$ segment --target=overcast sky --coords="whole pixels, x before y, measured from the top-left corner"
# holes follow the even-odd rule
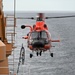
[[[16,11],[74,11],[75,13],[75,0],[16,0]],[[14,7],[13,4],[14,6],[14,0],[3,0],[3,10],[6,11],[13,11]]]

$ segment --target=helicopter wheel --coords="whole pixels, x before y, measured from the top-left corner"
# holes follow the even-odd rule
[[[34,57],[33,56],[33,54],[30,54],[30,58]]]
[[[50,53],[50,56],[53,57],[53,53]]]
[[[40,57],[42,55],[42,51],[40,51],[39,55],[40,53]]]
[[[39,54],[37,51],[36,55],[38,56]]]

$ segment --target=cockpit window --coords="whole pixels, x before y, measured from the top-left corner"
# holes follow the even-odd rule
[[[32,40],[33,38],[37,38],[38,36],[38,32],[32,32],[31,35]]]
[[[47,38],[47,33],[44,31],[40,32],[41,36],[40,34],[41,38]]]
[[[47,38],[47,33],[45,31],[37,32],[36,31],[31,33],[31,38],[33,39],[42,38],[40,39],[44,38]]]

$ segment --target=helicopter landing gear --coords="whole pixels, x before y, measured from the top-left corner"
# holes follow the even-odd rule
[[[36,53],[37,57],[39,54],[37,51]]]
[[[30,54],[30,58],[34,57],[33,56],[33,54]]]
[[[53,53],[50,53],[50,56],[53,57]]]
[[[53,58],[53,52],[52,54],[50,50],[49,50],[51,58],[52,56]]]
[[[39,55],[41,56],[42,55],[42,51],[40,51]]]
[[[39,54],[41,56],[42,55],[42,51],[38,52],[36,52],[37,57]]]

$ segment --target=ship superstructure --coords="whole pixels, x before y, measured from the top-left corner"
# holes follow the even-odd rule
[[[5,17],[4,18],[3,5],[2,0],[0,0],[0,75],[10,75],[9,68],[8,60],[9,54],[10,56],[14,48],[14,40],[15,32],[16,22],[15,15],[9,15]],[[11,28],[11,31],[7,30],[10,28]],[[9,23],[13,22],[12,24]],[[10,21],[11,22],[9,22],[9,21]]]

